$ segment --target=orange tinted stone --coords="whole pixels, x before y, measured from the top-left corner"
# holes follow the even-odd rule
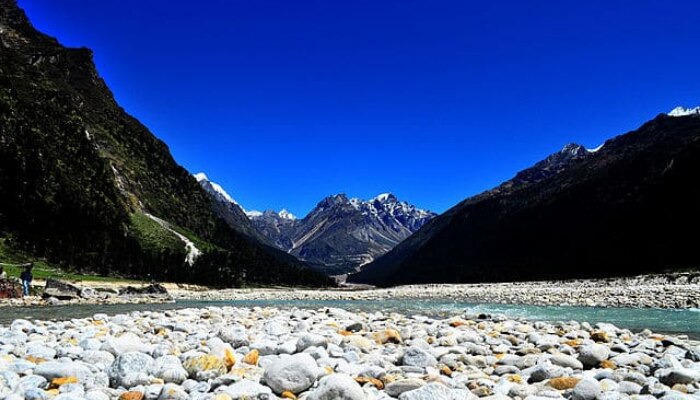
[[[558,390],[563,390],[572,389],[580,380],[579,378],[569,377],[561,377],[557,378],[554,378],[549,381],[548,385]]]
[[[119,400],[141,400],[144,398],[144,394],[142,392],[134,391],[128,391],[130,392],[126,392],[121,395],[120,394]]]
[[[254,349],[244,356],[243,361],[245,363],[251,365],[257,365],[259,358],[259,351]]]
[[[65,377],[57,378],[53,379],[51,383],[51,388],[57,388],[63,385],[73,383],[78,383],[78,378],[74,376],[68,376],[70,377]]]
[[[367,377],[357,377],[356,376],[355,381],[362,385],[362,384],[369,383],[376,387],[377,389],[382,390],[384,387],[384,383],[380,380],[375,378]]]

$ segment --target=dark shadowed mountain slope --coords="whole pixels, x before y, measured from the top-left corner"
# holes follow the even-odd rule
[[[258,234],[242,207],[218,184],[209,180],[209,178],[203,173],[198,173],[193,176],[209,196],[213,209],[215,214],[224,219],[228,226],[240,233],[266,244],[268,240],[263,236]]]
[[[58,41],[35,30],[14,0],[0,0],[0,232],[1,248],[39,258],[73,269],[111,274],[206,283],[229,284],[251,281],[265,283],[326,283],[324,278],[294,263],[280,261],[266,249],[233,229],[213,212],[211,200],[192,176],[174,161],[166,145],[120,107],[95,69],[90,49],[62,47]]]
[[[350,281],[389,285],[424,282],[479,282],[581,277],[603,277],[700,267],[700,255],[697,251],[696,233],[700,217],[700,114],[675,110],[668,115],[661,115],[636,130],[607,141],[602,148],[594,152],[584,151],[576,146],[569,146],[496,188],[466,200],[436,218],[385,255],[367,266],[359,273],[350,277]]]

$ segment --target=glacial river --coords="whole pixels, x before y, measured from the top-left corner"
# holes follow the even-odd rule
[[[447,317],[464,313],[477,314],[502,314],[510,318],[522,318],[530,320],[555,321],[586,321],[590,323],[609,322],[621,327],[637,331],[647,328],[662,333],[687,334],[691,339],[700,340],[700,309],[673,310],[661,309],[647,309],[558,306],[541,306],[467,303],[445,299],[421,300],[396,299],[396,300],[369,301],[287,300],[200,301],[186,300],[171,304],[79,305],[29,308],[0,308],[0,324],[6,324],[17,318],[30,319],[66,319],[90,317],[96,313],[118,314],[132,311],[155,310],[216,306],[302,308],[314,308],[331,307],[342,308],[352,311],[392,311],[410,315],[419,314],[437,317]]]

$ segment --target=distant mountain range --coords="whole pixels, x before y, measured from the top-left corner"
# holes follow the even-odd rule
[[[463,201],[428,223],[389,252],[349,277],[349,281],[384,285],[432,282],[468,282],[525,280],[582,277],[604,277],[673,270],[699,268],[700,264],[695,232],[700,223],[700,126],[700,108],[688,109],[679,107],[646,123],[636,130],[608,140],[599,149],[589,150],[573,143],[493,189]]]
[[[342,194],[326,197],[303,219],[288,219],[272,212],[268,212],[252,218],[253,225],[257,227],[258,231],[273,240],[277,246],[304,261],[320,267],[327,273],[335,275],[350,272],[384,254],[436,216],[435,213],[417,208],[404,201],[399,201],[393,194],[385,193],[367,201],[348,197]]]
[[[215,200],[219,214],[239,231],[291,254],[318,270],[330,275],[339,275],[354,271],[361,266],[384,254],[436,216],[436,214],[419,208],[397,199],[393,194],[385,193],[366,201],[340,194],[324,198],[304,219],[299,219],[286,210],[276,211],[247,211],[242,207],[219,185],[210,181],[203,172],[194,175],[202,186]]]
[[[186,170],[176,163],[166,145],[116,103],[111,92],[97,72],[89,48],[65,48],[55,39],[36,31],[14,0],[0,0],[0,261],[41,260],[68,269],[112,275],[231,286],[245,283],[324,285],[331,281],[285,253],[250,239],[255,230],[241,223],[248,220],[233,209],[227,214],[206,194],[216,187],[202,189]]]

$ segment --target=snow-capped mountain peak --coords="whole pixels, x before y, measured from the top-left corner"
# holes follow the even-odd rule
[[[678,117],[694,115],[700,115],[700,106],[693,108],[687,108],[680,106],[678,106],[669,112],[667,115],[673,117]]]
[[[294,214],[290,213],[287,209],[282,209],[278,214],[280,218],[291,220],[296,220],[297,218]]]
[[[241,205],[231,196],[226,191],[222,186],[210,180],[204,172],[200,172],[193,175],[199,184],[209,193],[220,202],[232,204],[238,207],[245,214],[248,219],[252,219],[261,217],[265,214],[257,210],[247,210]],[[278,213],[271,211],[267,211],[264,213],[272,213],[281,218],[289,220],[295,220],[296,216],[285,209],[283,209]]]
[[[251,219],[263,216],[263,212],[261,212],[257,210],[252,210],[248,211],[245,211],[246,216]]]
[[[293,221],[297,220],[297,217],[286,209],[283,209],[278,212],[273,210],[267,210],[263,212],[256,210],[246,211],[246,215],[251,219],[265,218],[269,218]]]
[[[210,181],[206,174],[202,172],[194,174],[195,179],[207,190],[213,191],[224,201],[238,205],[238,203],[224,190],[222,186],[214,182]]]
[[[205,173],[201,172],[193,175],[202,189],[206,192],[212,202],[212,207],[215,213],[220,217],[233,229],[249,237],[254,238],[262,242],[266,242],[266,237],[258,232],[251,222],[252,216],[260,212],[254,211],[247,211],[241,206],[224,190],[222,186],[214,182],[210,181]]]
[[[560,151],[560,153],[565,155],[572,156],[579,156],[589,151],[583,146],[579,144],[575,143],[569,143],[564,146]]]
[[[400,201],[392,193],[383,193],[369,200],[349,198],[344,192],[323,198],[313,210],[302,219],[297,219],[285,209],[279,212],[267,211],[256,217],[250,218],[254,226],[273,243],[279,248],[330,273],[345,273],[364,264],[385,253],[437,215],[429,211],[420,209],[404,201]]]
[[[386,202],[390,200],[396,201],[397,200],[395,196],[391,193],[381,193],[371,200],[372,201],[377,201],[381,203]]]
[[[198,172],[200,173],[193,174],[193,175],[197,181],[197,182],[208,181],[209,181],[208,176],[203,172]]]
[[[382,193],[369,200],[350,198],[343,193],[325,197],[304,219],[299,219],[287,209],[259,211],[255,210],[246,211],[218,184],[210,180],[205,173],[201,172],[193,175],[200,185],[214,201],[213,206],[229,225],[251,237],[257,238],[278,248],[333,273],[345,273],[367,263],[390,250],[400,242],[435,217],[435,213],[418,208],[405,201],[401,201],[391,192]]]

